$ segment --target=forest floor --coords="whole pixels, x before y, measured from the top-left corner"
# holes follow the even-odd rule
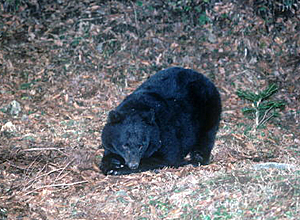
[[[9,1],[0,1],[0,219],[182,219],[300,219],[300,64],[300,12],[286,19],[279,17],[270,22],[263,14],[258,15],[262,6],[253,6],[253,1],[196,1],[197,5],[190,5],[189,1],[115,1],[74,0],[70,1],[45,1],[41,5],[29,4],[9,5]],[[100,135],[106,120],[107,113],[151,75],[160,70],[172,66],[180,66],[193,69],[209,77],[216,85],[221,93],[223,106],[222,119],[210,165],[197,167],[188,166],[177,168],[166,168],[156,172],[151,171],[121,176],[104,176],[99,170],[98,166],[103,154]],[[287,104],[279,113],[279,117],[272,118],[256,130],[255,120],[244,116],[241,110],[245,107],[251,107],[251,103],[239,98],[236,93],[239,89],[257,92],[262,91],[273,83],[280,89],[269,99],[283,101]]]

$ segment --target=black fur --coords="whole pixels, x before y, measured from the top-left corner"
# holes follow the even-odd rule
[[[160,168],[164,166],[170,166],[177,167],[184,164],[183,160],[186,155],[190,153],[191,159],[191,163],[204,165],[209,163],[210,154],[213,147],[216,133],[219,125],[221,110],[221,102],[219,93],[213,83],[203,75],[192,70],[178,67],[174,67],[159,72],[151,77],[138,88],[130,95],[126,97],[120,105],[109,113],[108,119],[102,133],[102,141],[105,151],[100,167],[104,174],[125,174],[133,172],[139,172],[153,168]]]

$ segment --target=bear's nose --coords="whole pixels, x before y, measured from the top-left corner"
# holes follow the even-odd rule
[[[130,162],[129,164],[128,162],[128,167],[131,169],[137,169],[139,165],[139,163],[137,162]]]

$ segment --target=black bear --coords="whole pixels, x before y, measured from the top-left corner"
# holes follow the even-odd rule
[[[146,169],[150,166],[155,164],[159,167],[168,166],[177,167],[183,164],[186,156],[190,153],[190,159],[189,163],[207,165],[209,161],[220,119],[221,109],[221,105],[220,94],[212,82],[205,76],[193,70],[179,67],[174,67],[160,71],[151,77],[140,86],[131,94],[124,99],[122,103],[109,113],[107,122],[102,132],[102,141],[105,151],[100,166],[103,173],[116,175],[139,171],[143,171],[143,164],[146,164]]]

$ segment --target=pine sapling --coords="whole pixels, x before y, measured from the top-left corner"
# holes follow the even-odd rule
[[[242,113],[246,116],[255,120],[255,123],[256,129],[260,126],[264,124],[272,118],[274,117],[278,117],[279,115],[279,110],[284,108],[286,104],[282,101],[270,101],[266,99],[268,99],[275,93],[278,91],[278,87],[274,84],[271,84],[268,88],[262,91],[257,94],[253,92],[245,90],[238,89],[236,93],[240,98],[247,100],[251,102],[252,102],[252,107],[247,107],[242,109]]]

